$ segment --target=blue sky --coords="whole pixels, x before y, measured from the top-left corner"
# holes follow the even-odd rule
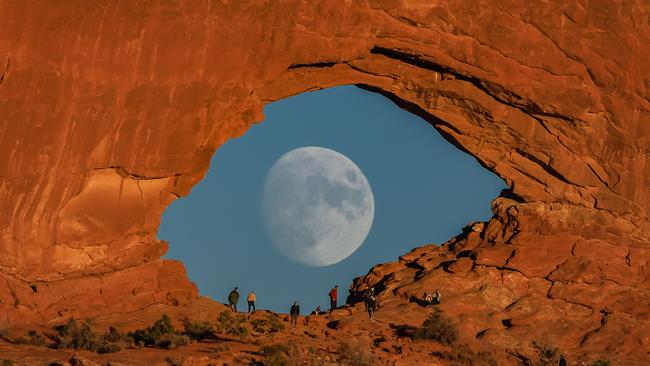
[[[344,86],[298,95],[265,106],[265,121],[252,127],[243,137],[228,141],[213,156],[209,172],[187,197],[175,200],[165,212],[157,237],[170,242],[170,250],[165,257],[183,260],[191,279],[197,284],[202,294],[224,303],[231,287],[238,286],[241,294],[240,309],[245,309],[245,295],[253,288],[258,296],[258,307],[286,312],[294,300],[300,301],[304,313],[318,305],[328,309],[327,293],[335,283],[341,287],[339,302],[344,302],[348,287],[354,277],[365,274],[373,265],[396,260],[403,253],[427,243],[441,243],[457,234],[466,223],[476,220],[486,220],[491,216],[490,203],[505,186],[502,180],[479,165],[476,160],[448,143],[427,123],[418,117],[402,110],[384,97],[352,86]],[[268,170],[278,158],[289,151],[304,146],[319,146],[337,151],[352,160],[365,173],[374,194],[375,212],[373,225],[363,245],[347,259],[328,267],[308,267],[286,258],[273,246],[264,228],[261,210],[263,187]]]

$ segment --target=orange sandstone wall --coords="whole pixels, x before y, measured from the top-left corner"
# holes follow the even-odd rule
[[[181,304],[199,295],[179,262],[160,259],[167,246],[155,238],[163,209],[177,197],[187,195],[208,169],[210,157],[225,140],[243,134],[252,124],[263,120],[263,105],[294,94],[342,84],[356,84],[380,93],[430,122],[444,137],[504,179],[513,191],[495,206],[495,217],[489,225],[492,240],[481,239],[483,246],[495,245],[497,235],[514,248],[517,269],[532,276],[548,275],[535,264],[558,254],[529,245],[561,235],[580,238],[583,260],[612,269],[590,284],[600,291],[634,291],[642,309],[649,309],[650,210],[650,31],[648,5],[646,1],[602,2],[551,2],[524,5],[518,1],[427,1],[423,0],[313,1],[61,1],[57,2],[0,0],[0,41],[0,323],[56,321],[68,317],[132,311],[158,303]],[[560,282],[571,283],[582,266],[565,267]],[[634,315],[647,322],[650,310]]]

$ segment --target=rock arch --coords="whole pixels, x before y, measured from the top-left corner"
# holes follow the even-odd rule
[[[250,125],[262,121],[262,105],[300,92],[344,84],[356,84],[387,96],[405,109],[422,116],[455,145],[476,157],[482,164],[506,180],[512,191],[494,201],[495,216],[485,228],[458,240],[474,254],[471,261],[552,282],[547,297],[587,307],[596,313],[601,305],[647,323],[648,285],[650,178],[650,110],[647,43],[650,38],[647,4],[641,1],[581,5],[558,2],[533,7],[499,2],[483,3],[373,0],[343,1],[279,2],[188,1],[143,3],[111,2],[100,4],[77,1],[42,6],[36,2],[0,2],[6,25],[0,35],[0,275],[0,322],[44,322],[66,317],[131,311],[157,303],[181,303],[198,295],[179,263],[159,259],[167,246],[155,238],[162,210],[176,197],[187,195],[207,170],[211,155],[225,140],[243,134]],[[612,303],[580,299],[601,291],[618,296]],[[631,306],[636,300],[646,304],[640,311]]]

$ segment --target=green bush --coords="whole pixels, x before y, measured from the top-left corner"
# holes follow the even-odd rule
[[[3,361],[2,359],[2,364],[0,365],[5,366],[12,366],[14,365],[14,361],[9,359],[4,359]]]
[[[231,311],[222,311],[218,316],[218,322],[217,327],[219,332],[236,336],[243,338],[248,335],[248,329],[245,327],[246,319],[244,314],[233,316]]]
[[[87,350],[99,353],[112,353],[122,351],[124,344],[128,342],[125,336],[120,333],[116,328],[110,327],[108,332],[103,335],[98,334],[94,329],[92,320],[88,319],[79,322],[72,318],[65,324],[55,327],[57,334],[50,336],[54,340],[53,348],[60,349],[71,349]]]
[[[186,318],[183,320],[184,330],[184,334],[193,340],[202,341],[206,339],[214,338],[214,333],[212,329],[212,325],[209,323],[204,321],[202,322],[194,322]]]
[[[413,339],[429,339],[437,341],[443,344],[452,345],[458,338],[458,332],[451,320],[443,314],[440,310],[436,309],[423,323],[422,328],[415,331],[413,335]]]
[[[128,335],[136,345],[139,345],[153,347],[171,349],[186,345],[189,341],[188,337],[179,333],[173,326],[170,318],[167,314],[163,314],[152,326],[129,333]]]
[[[496,366],[498,365],[492,353],[487,351],[483,351],[475,352],[470,349],[468,345],[463,344],[455,347],[451,351],[437,352],[433,354],[447,361],[453,362],[453,365],[474,366]]]
[[[79,322],[72,318],[65,324],[55,327],[57,333],[54,337],[54,348],[59,349],[81,349],[96,352],[99,348],[101,342],[101,338],[94,330],[92,320],[88,319]]]
[[[171,334],[176,333],[176,331],[171,323],[171,320],[167,314],[163,314],[152,326],[146,328],[135,330],[134,332],[130,332],[129,335],[135,344],[140,344],[146,346],[155,346],[158,341],[165,334]]]
[[[104,336],[104,340],[107,342],[117,343],[122,342],[126,342],[129,340],[127,336],[119,332],[117,328],[110,326],[108,331]]]

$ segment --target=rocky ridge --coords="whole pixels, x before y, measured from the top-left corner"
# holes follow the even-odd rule
[[[556,214],[577,219],[581,213],[574,212],[567,216],[566,207],[556,206],[549,209],[545,206],[520,203],[502,197],[493,202],[495,217],[488,223],[476,223],[464,229],[464,233],[440,246],[430,245],[418,248],[400,257],[399,261],[376,266],[366,276],[355,279],[352,294],[361,294],[370,286],[380,291],[379,300],[385,304],[381,311],[402,315],[405,308],[423,299],[423,293],[440,289],[444,298],[439,308],[456,320],[465,341],[483,345],[499,353],[512,364],[534,362],[537,354],[531,345],[536,342],[557,347],[575,363],[609,359],[615,365],[644,365],[650,358],[650,314],[646,305],[650,302],[647,266],[641,259],[648,255],[648,248],[630,247],[628,241],[604,240],[587,224],[593,220],[586,216],[582,230],[566,230],[573,224],[552,219]],[[425,319],[427,313],[416,308],[417,316],[410,320],[413,325]],[[548,224],[553,222],[555,235],[542,234]]]

